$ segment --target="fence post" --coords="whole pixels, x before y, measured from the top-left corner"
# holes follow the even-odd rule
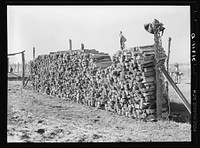
[[[19,72],[19,61],[18,63],[18,74]]]
[[[33,61],[35,58],[35,47],[33,47]]]
[[[172,40],[170,36],[168,39],[168,53],[166,62],[167,66],[166,64],[167,68],[168,75],[170,73],[169,70],[169,62],[170,54],[171,50],[170,52],[171,39]],[[167,97],[169,101],[169,84],[167,80],[166,83],[166,85]],[[170,105],[169,106],[170,108]]]
[[[168,42],[168,54],[166,64],[167,62],[167,70],[169,74],[169,62],[170,52],[171,38],[172,37],[169,37]]]
[[[85,44],[81,43],[81,50],[84,50],[84,45]]]
[[[24,52],[22,52],[22,82],[23,86],[25,82],[25,61]]]
[[[73,40],[69,39],[69,50],[72,51],[72,41]]]
[[[16,62],[14,65],[14,72],[16,72]]]

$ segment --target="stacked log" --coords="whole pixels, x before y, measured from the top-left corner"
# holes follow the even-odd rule
[[[118,114],[139,119],[151,119],[156,117],[156,97],[155,68],[155,51],[152,44],[152,46],[135,48],[118,52],[113,56],[112,61],[107,54],[97,53],[93,50],[92,52],[89,51],[79,50],[68,52],[60,52],[52,53],[48,55],[40,56],[30,62],[29,70],[32,82],[33,88],[40,92],[44,92],[48,95],[75,101],[79,103],[118,113]],[[108,67],[102,67],[97,64],[103,62],[111,62]]]

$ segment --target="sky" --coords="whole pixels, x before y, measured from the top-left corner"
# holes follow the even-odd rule
[[[16,6],[12,5],[7,7],[7,22],[8,46],[7,53],[13,53],[25,50],[25,59],[27,62],[33,59],[33,47],[35,47],[36,53],[36,57],[39,55],[48,54],[51,52],[60,51],[69,49],[69,39],[72,39],[72,49],[80,49],[83,42],[85,49],[95,49],[101,52],[109,53],[111,56],[120,49],[119,36],[121,30],[127,39],[126,48],[149,45],[153,45],[154,41],[153,34],[148,33],[144,28],[144,24],[148,23],[152,23],[154,19],[157,19],[164,24],[165,30],[162,40],[162,45],[167,54],[168,51],[168,37],[172,38],[171,44],[170,63],[190,63],[190,6],[184,6],[126,6],[122,5],[114,6],[68,6]],[[21,55],[17,55],[15,56],[9,57],[11,63],[21,62]]]

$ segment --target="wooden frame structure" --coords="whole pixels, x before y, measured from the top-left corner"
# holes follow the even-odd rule
[[[24,87],[25,79],[25,58],[24,54],[25,50],[20,52],[9,54],[6,56],[14,56],[18,54],[21,54],[22,56],[22,83]],[[9,64],[9,57],[8,59],[8,66]]]

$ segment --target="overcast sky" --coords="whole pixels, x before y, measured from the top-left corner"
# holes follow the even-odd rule
[[[164,24],[165,30],[164,34],[162,38],[164,48],[167,54],[168,44],[168,38],[172,37],[171,46],[170,63],[180,62],[181,63],[190,63],[190,6],[8,6],[8,49],[8,53],[12,53],[26,50],[25,55],[26,61],[32,60],[33,55],[31,54],[34,46],[36,50],[36,56],[43,54],[49,54],[49,52],[69,49],[69,39],[72,39],[72,45],[73,49],[80,49],[82,43],[84,43],[86,49],[94,49],[108,53],[112,55],[113,54],[120,49],[119,40],[119,33],[121,30],[127,39],[126,48],[154,44],[153,35],[144,30],[144,24],[150,23],[155,19],[157,19]],[[21,54],[14,57],[10,57],[11,62],[21,62]]]

